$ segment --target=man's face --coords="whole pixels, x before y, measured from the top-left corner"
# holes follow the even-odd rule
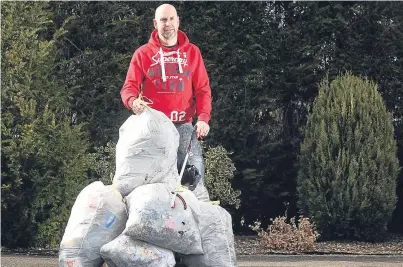
[[[172,39],[177,37],[177,34],[179,26],[179,18],[177,15],[176,10],[172,7],[168,6],[158,10],[157,10],[154,21],[154,26],[158,31],[159,35],[162,37],[166,40],[172,40]]]

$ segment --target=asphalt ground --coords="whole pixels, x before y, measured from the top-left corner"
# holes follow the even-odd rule
[[[373,255],[369,256],[363,255],[262,255],[260,256],[237,256],[238,267],[320,267],[403,267],[403,255]],[[58,267],[58,258],[54,256],[33,256],[19,255],[1,254],[1,267]]]

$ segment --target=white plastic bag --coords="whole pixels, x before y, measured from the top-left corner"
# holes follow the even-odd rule
[[[151,184],[140,186],[133,190],[126,199],[129,212],[129,217],[125,229],[123,233],[135,239],[141,240],[170,250],[184,254],[199,254],[203,253],[201,242],[200,233],[191,209],[187,205],[186,201],[179,195],[175,200],[175,206],[171,209],[171,202],[173,195],[166,185],[160,183],[158,184]],[[189,195],[193,194],[189,191]]]
[[[113,186],[105,186],[102,182],[98,181],[92,183],[84,188],[78,196],[72,208],[71,214],[60,245],[59,256],[59,267],[69,267],[73,266],[82,267],[98,267],[102,265],[103,260],[100,254],[100,248],[105,244],[113,240],[124,230],[127,219],[126,207],[120,194]]]
[[[222,207],[208,203],[199,201],[199,211],[195,210],[197,214],[202,243],[204,254],[202,255],[183,255],[182,257],[183,263],[190,267],[236,267],[237,265],[232,226],[232,219],[230,214]]]
[[[131,266],[154,267],[171,267],[175,266],[175,260],[173,252],[169,250],[138,240],[135,240],[128,236],[124,235],[121,235],[102,247],[101,250],[101,254],[108,266],[109,267],[127,267]]]
[[[177,151],[179,144],[179,134],[174,125],[166,115],[159,111],[147,107],[140,115],[133,115],[128,118],[120,128],[119,133],[119,139],[116,148],[116,171],[114,176],[113,183],[116,184],[119,191],[125,198],[132,190],[141,185],[153,183],[165,183],[169,185],[173,188],[180,182],[177,167]]]

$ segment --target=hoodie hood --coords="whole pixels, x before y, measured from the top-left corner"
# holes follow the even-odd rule
[[[189,40],[187,36],[183,31],[179,30],[178,30],[177,36],[178,34],[178,46],[175,47],[178,48],[182,50],[185,50],[189,44]],[[158,48],[159,48],[163,47],[161,46],[158,34],[158,32],[155,28],[151,34],[150,38],[148,42],[150,44]]]
[[[178,31],[177,36],[178,34],[178,45],[173,48],[164,48],[163,50],[163,46],[161,46],[158,34],[158,32],[155,28],[151,34],[150,38],[148,43],[153,46],[158,48],[159,49],[160,61],[162,73],[162,79],[165,83],[166,81],[165,65],[164,56],[164,50],[168,50],[172,51],[176,50],[179,73],[183,73],[183,69],[182,67],[180,55],[180,51],[182,50],[182,52],[186,50],[189,44],[189,40],[187,36],[183,31],[179,30]]]

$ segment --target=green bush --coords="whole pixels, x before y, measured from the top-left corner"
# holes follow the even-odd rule
[[[398,164],[396,144],[391,117],[387,112],[384,103],[375,83],[352,75],[347,74],[338,77],[330,83],[326,79],[320,84],[319,93],[310,112],[304,132],[305,138],[301,146],[300,159],[300,166],[297,190],[299,199],[298,203],[300,210],[312,218],[324,238],[348,238],[362,240],[376,240],[384,236],[387,223],[390,219],[396,203],[396,182],[399,169]]]
[[[235,205],[236,208],[239,208],[240,204],[239,196],[241,195],[241,192],[232,188],[231,182],[234,176],[235,167],[233,162],[228,156],[228,152],[222,146],[219,146],[208,149],[204,156],[205,160],[205,181],[207,189],[210,195],[210,200],[219,200],[223,204]]]
[[[94,162],[96,176],[106,185],[112,184],[116,168],[116,143],[112,142],[108,142],[105,146],[95,147],[95,153],[92,154]]]

